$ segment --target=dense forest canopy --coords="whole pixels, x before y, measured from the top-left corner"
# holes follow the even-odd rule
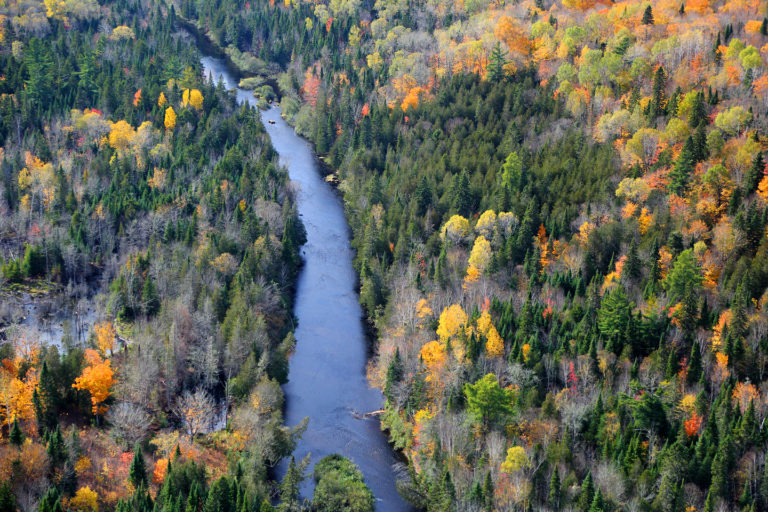
[[[764,159],[768,38],[766,3],[727,1],[647,2],[550,1],[486,2],[331,1],[327,2],[202,2],[178,1],[178,13],[205,30],[258,85],[278,67],[282,111],[316,146],[339,179],[354,237],[363,304],[377,333],[377,359],[371,375],[388,399],[383,423],[396,446],[408,456],[410,476],[400,489],[413,503],[429,510],[762,510],[768,507],[768,466],[765,462],[766,286],[768,282],[768,181]]]
[[[36,343],[40,336],[9,307],[2,314],[0,510],[94,509],[269,510],[270,497],[279,495],[282,510],[371,510],[371,497],[354,465],[332,456],[314,468],[318,491],[311,503],[301,503],[298,490],[307,462],[293,460],[279,488],[266,470],[290,453],[297,433],[282,426],[282,392],[292,340],[290,307],[304,234],[290,190],[254,110],[238,106],[224,88],[202,80],[198,54],[176,22],[192,23],[218,45],[263,99],[279,96],[282,113],[313,143],[338,180],[352,232],[362,302],[377,339],[369,376],[387,398],[381,423],[409,466],[398,488],[411,503],[428,511],[545,510],[759,511],[768,509],[767,406],[768,179],[765,164],[768,33],[767,5],[755,0],[624,1],[564,0],[485,1],[302,0],[52,1],[8,1],[0,6],[1,233],[3,296],[57,294],[69,308],[96,310],[85,346],[65,340],[62,352]],[[229,427],[213,434],[209,419],[223,403]]]

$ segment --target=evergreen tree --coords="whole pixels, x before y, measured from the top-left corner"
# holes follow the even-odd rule
[[[493,48],[490,57],[488,65],[488,78],[493,82],[498,82],[504,77],[504,67],[507,63],[506,52],[502,50],[500,43],[498,41]]]
[[[665,91],[666,83],[666,76],[665,71],[662,66],[659,66],[654,75],[652,90],[652,97],[650,105],[649,115],[651,119],[655,119],[660,116],[665,115],[666,99]],[[649,12],[650,8],[649,5],[645,12]]]
[[[16,512],[16,500],[14,495],[8,482],[3,482],[0,486],[0,512]]]
[[[67,457],[67,452],[59,426],[56,426],[56,429],[48,435],[47,443],[47,447],[46,449],[49,459],[54,467],[60,467],[65,461]]]
[[[155,287],[153,280],[150,276],[147,276],[143,285],[141,298],[143,311],[147,316],[152,316],[160,309],[160,300]]]
[[[691,352],[689,360],[688,369],[686,377],[686,381],[688,385],[692,385],[698,381],[702,373],[702,361],[699,347],[697,343],[692,343]]]
[[[690,177],[693,172],[695,166],[694,155],[694,145],[693,138],[689,136],[686,141],[676,162],[673,170],[670,174],[671,180],[669,186],[669,190],[673,193],[680,196],[684,194]]]
[[[603,512],[605,506],[603,497],[601,491],[598,489],[596,492],[589,508],[589,512]]]
[[[203,510],[205,512],[238,512],[233,509],[234,502],[233,501],[232,490],[227,477],[221,477],[213,483],[208,493]]]
[[[452,188],[452,209],[459,214],[466,216],[471,213],[472,205],[472,195],[470,190],[469,179],[466,171],[463,171],[459,174],[454,176]]]
[[[301,505],[299,500],[300,486],[302,482],[306,477],[305,472],[309,459],[307,458],[297,464],[293,456],[290,460],[288,469],[280,484],[280,497],[281,501],[280,508],[281,512],[292,512],[301,510]]]
[[[14,420],[9,436],[9,440],[11,444],[17,447],[21,447],[24,441],[25,437],[19,425],[18,420]]]
[[[584,511],[588,511],[592,504],[593,500],[595,496],[595,489],[593,479],[590,471],[582,482],[581,491],[579,495],[578,504],[579,508]]]
[[[147,486],[147,472],[146,465],[140,445],[137,443],[134,448],[134,455],[129,470],[129,481],[137,488],[141,485]]]
[[[560,506],[561,494],[561,485],[559,472],[556,466],[553,470],[549,485],[548,504],[553,510],[558,510]]]
[[[654,24],[654,20],[653,13],[651,5],[648,5],[644,11],[642,19],[642,24],[647,25],[652,25]]]
[[[44,361],[41,368],[38,387],[33,391],[33,406],[37,420],[39,432],[41,436],[46,432],[56,430],[58,419],[58,405],[59,397],[58,390],[52,375],[48,368],[47,361]]]
[[[393,401],[392,391],[392,387],[402,379],[404,369],[399,350],[399,347],[397,347],[394,355],[387,369],[386,380],[384,391],[385,395],[389,401]]]
[[[629,248],[622,272],[622,276],[627,280],[633,280],[637,279],[641,276],[642,268],[642,264],[638,255],[637,242],[635,238],[633,238]]]
[[[758,152],[754,158],[751,166],[744,180],[744,193],[746,197],[757,191],[758,186],[764,175],[765,168],[765,164],[763,159],[762,152]]]

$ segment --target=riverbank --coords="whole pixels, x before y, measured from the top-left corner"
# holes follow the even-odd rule
[[[313,463],[327,455],[340,452],[358,465],[377,499],[377,511],[398,512],[412,510],[397,493],[394,467],[398,461],[376,417],[361,418],[354,415],[382,409],[383,398],[379,390],[370,387],[366,375],[369,352],[358,295],[358,280],[352,265],[354,253],[350,245],[350,232],[340,195],[323,178],[312,145],[297,135],[295,131],[281,116],[280,108],[275,106],[262,112],[262,121],[280,158],[280,163],[285,165],[295,186],[298,211],[307,233],[307,241],[301,252],[304,263],[298,281],[293,311],[299,323],[295,331],[296,349],[289,362],[289,381],[282,387],[285,394],[285,422],[292,426],[309,416],[309,425],[293,454],[297,460],[309,454]],[[250,92],[236,87],[235,78],[228,73],[225,61],[205,56],[203,63],[206,74],[212,74],[215,80],[222,77],[226,86],[235,89],[238,100],[256,106],[256,100]],[[302,488],[302,495],[310,496],[314,482],[306,481]],[[278,477],[285,473],[286,464],[277,468]]]

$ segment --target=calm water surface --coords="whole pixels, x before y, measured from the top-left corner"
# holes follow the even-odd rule
[[[357,419],[353,414],[378,410],[383,405],[380,390],[370,388],[365,377],[366,343],[352,262],[349,229],[340,199],[336,193],[321,177],[312,147],[281,118],[279,107],[261,112],[262,121],[280,158],[298,191],[297,202],[298,210],[307,232],[307,242],[302,249],[304,265],[299,277],[294,312],[298,320],[296,350],[290,361],[289,382],[283,386],[286,398],[286,424],[296,425],[305,417],[309,417],[309,425],[294,454],[298,461],[310,452],[313,464],[328,454],[339,453],[353,460],[360,468],[377,499],[377,512],[394,512],[412,510],[396,492],[392,466],[397,462],[376,419]],[[221,77],[228,89],[235,89],[237,84],[221,60],[205,57],[202,62],[207,76],[212,74],[216,82]],[[250,91],[237,88],[238,100],[256,105],[256,100]],[[304,497],[311,497],[314,481],[309,477],[302,489]],[[277,471],[281,477],[286,468],[284,463]]]

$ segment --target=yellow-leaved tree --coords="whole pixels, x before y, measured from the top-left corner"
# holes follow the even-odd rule
[[[465,240],[469,233],[469,223],[467,219],[459,215],[453,215],[441,229],[441,237],[443,240],[447,240],[455,244],[457,244]]]
[[[440,316],[437,330],[436,331],[441,340],[444,340],[456,335],[466,324],[468,319],[467,315],[459,304],[454,304],[444,309]]]
[[[491,325],[488,331],[486,345],[485,345],[487,356],[494,358],[502,356],[504,352],[504,344],[503,340],[495,327]]]
[[[164,125],[167,130],[171,130],[175,129],[177,116],[173,108],[170,105],[165,112]]]
[[[69,501],[69,509],[78,512],[98,512],[98,494],[88,486],[83,486],[76,493]]]
[[[94,325],[94,333],[96,337],[96,344],[100,352],[105,356],[113,351],[117,333],[113,325],[110,321],[104,321]]]
[[[124,120],[121,120],[110,124],[109,143],[111,147],[115,149],[120,153],[124,152],[131,143],[136,133],[132,126]]]
[[[485,271],[491,259],[492,253],[492,249],[489,241],[482,235],[479,235],[475,240],[469,259],[469,265],[478,269],[481,273]]]
[[[524,448],[520,446],[515,446],[508,448],[505,460],[501,465],[501,470],[506,473],[511,473],[519,471],[528,465],[528,459]]]
[[[491,237],[493,233],[493,229],[496,222],[497,216],[493,210],[487,210],[481,214],[475,226],[475,230],[478,234],[482,235],[487,238]]]
[[[182,94],[182,106],[191,106],[199,111],[202,110],[203,104],[203,97],[201,93],[198,89],[185,89]]]

